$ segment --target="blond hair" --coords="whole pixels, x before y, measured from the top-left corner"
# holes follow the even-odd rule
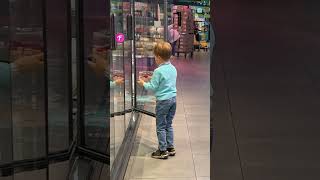
[[[170,43],[164,41],[160,41],[159,43],[158,41],[154,48],[154,55],[157,56],[158,56],[164,60],[167,61],[171,58],[172,52],[172,48],[170,44]]]

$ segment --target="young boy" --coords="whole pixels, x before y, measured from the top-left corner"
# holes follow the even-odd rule
[[[155,61],[158,66],[155,70],[151,79],[149,82],[145,82],[141,79],[137,82],[146,89],[154,92],[157,100],[156,105],[156,125],[158,141],[159,145],[158,150],[152,153],[152,158],[163,159],[167,159],[169,155],[174,156],[175,155],[173,131],[172,123],[176,110],[176,86],[177,72],[175,67],[170,63],[170,59],[172,54],[172,48],[170,44],[166,42],[160,42],[156,44],[154,49]]]

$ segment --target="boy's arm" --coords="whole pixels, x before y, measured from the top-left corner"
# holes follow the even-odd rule
[[[159,72],[157,71],[155,71],[150,81],[143,84],[143,85],[146,90],[150,90],[155,91],[159,86],[161,77]]]
[[[110,80],[110,88],[114,88],[116,84],[114,81]]]

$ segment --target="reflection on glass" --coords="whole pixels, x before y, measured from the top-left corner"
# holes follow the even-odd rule
[[[10,1],[11,13],[10,36],[11,40],[10,45],[10,58],[12,69],[12,108],[14,160],[29,159],[44,156],[46,152],[45,147],[46,141],[45,136],[44,81],[44,70],[43,39],[43,29],[42,0],[17,0],[15,1]]]
[[[109,100],[108,93],[110,84],[109,81],[108,65],[110,50],[110,44],[108,44],[110,37],[108,33],[110,32],[110,28],[107,22],[109,22],[109,16],[110,12],[108,6],[109,1],[105,0],[83,0],[83,22],[84,30],[83,28],[84,52],[84,59],[83,59],[85,66],[84,72],[85,80],[84,78],[85,105],[84,109],[85,129],[85,144],[90,148],[103,153],[109,153],[108,139],[109,133],[108,129],[109,123]]]
[[[126,39],[126,40],[124,43],[124,65],[125,85],[125,109],[128,110],[132,108],[132,96],[131,98],[132,90],[132,76],[131,78],[132,74],[132,57],[133,59],[132,50],[132,44],[131,40]],[[130,8],[130,4],[129,0],[124,0],[123,5],[123,18],[124,24],[127,24],[127,15],[129,15],[131,11]],[[124,26],[123,29],[124,33],[127,34],[128,32],[127,26]],[[127,122],[126,124],[126,129],[127,127]]]
[[[9,52],[9,11],[9,1],[0,1],[0,110],[1,108],[0,118],[1,122],[0,123],[0,164],[8,162],[12,160],[12,133],[11,110],[11,72]]]
[[[132,109],[132,69],[131,62],[132,64],[132,45],[131,41],[125,41],[124,44],[124,66],[125,84],[124,86],[125,90],[125,110],[129,110]],[[128,127],[130,122],[131,114],[132,113],[126,113],[125,116],[125,131]]]
[[[68,2],[64,0],[52,0],[47,2],[47,60],[48,82],[48,106],[49,138],[49,152],[54,152],[68,149],[69,141],[69,131],[68,127],[69,123],[69,102],[70,104],[69,90],[71,87],[69,80],[69,72],[71,71],[69,68],[69,60],[68,54],[70,51],[68,35]]]
[[[137,107],[144,110],[155,113],[155,104],[156,100],[153,92],[145,90],[143,87],[139,86],[137,86]],[[137,60],[136,72],[137,72],[136,76],[139,78],[140,77],[148,82],[150,78],[151,79],[153,72],[157,67],[155,63],[154,58],[140,58],[138,62]]]
[[[0,62],[0,107],[1,111],[0,116],[1,123],[0,124],[0,155],[1,153],[0,160],[0,164],[7,162],[10,162],[12,159],[12,132],[11,111],[11,89],[10,84],[11,86],[10,78],[11,80],[10,73],[10,64],[6,63]]]
[[[124,47],[119,44],[117,48],[117,50],[113,51],[113,58],[111,70],[112,78],[114,84],[111,89],[112,93],[111,99],[111,103],[113,103],[113,113],[119,113],[124,112],[125,107],[124,106],[124,85],[123,58],[123,48]],[[115,129],[114,130],[114,147],[115,157],[116,157],[118,150],[119,147],[122,143],[122,141],[124,137],[124,131],[125,133],[124,126],[124,116],[115,115],[113,119],[114,121],[114,127],[110,127]],[[119,81],[122,83],[115,83]]]
[[[124,62],[124,66],[125,84],[125,106],[125,110],[133,109],[132,108],[133,104],[132,103],[132,65],[132,45],[131,41],[127,40],[124,43],[124,58],[123,56]],[[131,116],[131,113],[126,113],[125,116],[125,129],[127,129],[129,125]],[[130,9],[126,10],[125,5],[124,7],[124,12],[130,12]],[[126,18],[124,18],[124,21],[126,21]],[[127,29],[124,31],[128,32]],[[127,7],[130,8],[130,7],[131,6]]]

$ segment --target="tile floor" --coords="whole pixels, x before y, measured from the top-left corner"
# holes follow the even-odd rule
[[[157,147],[157,140],[155,128],[155,118],[143,115],[134,146],[127,169],[125,180],[210,180],[210,153],[209,142],[210,142],[209,121],[210,114],[209,109],[209,76],[210,72],[209,67],[209,53],[201,52],[197,52],[192,59],[184,59],[184,57],[177,58],[172,61],[176,67],[178,72],[178,79],[177,86],[178,90],[177,103],[177,111],[174,121],[175,139],[175,143],[177,154],[175,157],[171,157],[167,160],[161,160],[153,159],[149,156]]]

